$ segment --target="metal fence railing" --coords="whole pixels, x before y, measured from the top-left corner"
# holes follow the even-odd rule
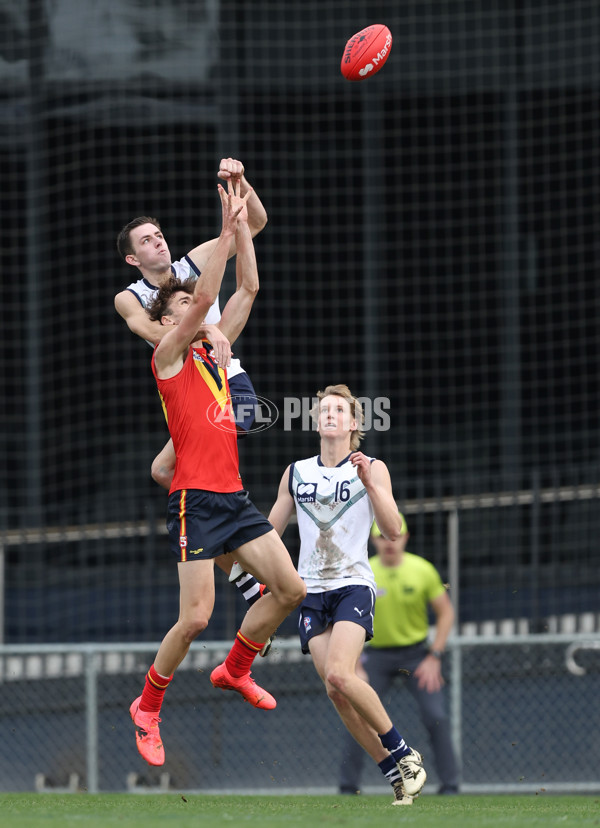
[[[493,622],[496,632],[503,632],[510,621],[510,632],[600,632],[599,618],[600,571],[596,539],[600,526],[600,484],[594,482],[580,485],[533,486],[529,489],[413,500],[401,504],[411,533],[410,551],[429,559],[449,583],[457,620],[457,633],[484,632]],[[0,532],[0,643],[24,643],[156,640],[170,627],[173,606],[177,606],[177,584],[166,548],[164,519],[32,528]],[[216,604],[212,621],[213,639],[230,639],[237,630],[245,607],[228,584]],[[581,618],[597,615],[591,630],[587,623],[564,629],[556,617],[574,615]],[[293,556],[298,537],[295,525],[285,537]],[[282,635],[294,633],[295,623],[286,623]],[[140,582],[139,555],[145,562],[144,578]]]
[[[343,739],[341,724],[308,657],[301,654],[297,639],[277,640],[272,654],[256,661],[253,675],[279,699],[276,711],[255,711],[235,694],[214,690],[208,678],[211,667],[223,658],[229,648],[226,642],[197,641],[180,667],[163,705],[161,729],[168,757],[163,768],[149,768],[137,753],[128,706],[141,689],[144,675],[156,649],[156,644],[0,645],[0,717],[4,746],[0,758],[1,790],[118,791],[174,790],[247,793],[336,792]],[[524,792],[540,789],[557,792],[600,792],[600,708],[597,703],[600,672],[600,641],[597,635],[565,634],[455,637],[450,640],[445,670],[456,748],[461,759],[463,792]],[[432,754],[413,701],[399,679],[385,705],[408,740],[425,754],[429,777],[426,790],[436,791],[436,772],[426,758]],[[368,762],[363,778],[364,793],[387,792],[379,770]]]

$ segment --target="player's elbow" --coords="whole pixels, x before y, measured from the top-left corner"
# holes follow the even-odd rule
[[[191,307],[193,308],[195,313],[198,314],[201,319],[203,319],[210,308],[214,303],[218,296],[218,290],[210,291],[203,288],[200,288],[193,294]]]
[[[152,462],[151,471],[151,477],[160,486],[168,491],[170,488],[173,476],[173,468],[166,467],[164,464],[156,460]]]
[[[259,290],[258,280],[248,279],[243,281],[239,286],[236,292],[236,296],[237,308],[242,318],[245,314],[245,319],[246,319],[251,310]]]
[[[397,527],[387,529],[381,532],[382,536],[388,541],[395,542],[399,540],[403,535],[401,526]]]
[[[265,228],[268,222],[268,216],[266,211],[263,211],[261,215],[256,218],[251,227],[251,234],[253,238]]]

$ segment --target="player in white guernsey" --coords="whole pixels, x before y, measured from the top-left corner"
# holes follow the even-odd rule
[[[185,258],[173,264],[167,243],[157,220],[148,216],[140,216],[123,227],[117,238],[117,247],[120,254],[127,263],[138,269],[141,277],[115,296],[115,308],[126,322],[130,330],[153,345],[157,344],[164,334],[164,328],[157,323],[150,320],[144,308],[151,294],[174,275],[183,278],[192,273],[197,275],[201,272],[215,249],[217,242],[216,237],[191,249]],[[242,196],[252,190],[247,203],[248,213],[248,224],[253,238],[266,226],[267,216],[264,206],[245,178],[243,165],[234,158],[221,159],[217,176],[225,181],[239,182]],[[244,385],[243,394],[250,396],[254,393],[249,380],[236,359],[230,367],[231,353],[229,344],[216,327],[220,318],[218,299],[208,312],[205,323],[215,326],[206,330],[206,336],[211,341],[217,361],[221,367],[229,367],[228,378],[239,376],[238,382]],[[154,480],[168,490],[170,486],[176,458],[170,440],[152,464],[151,474]],[[236,254],[235,240],[231,242],[229,258]]]
[[[300,543],[298,570],[307,587],[307,596],[300,608],[299,631],[303,653],[309,652],[330,698],[347,729],[377,764],[394,789],[394,804],[409,805],[425,784],[426,775],[420,754],[408,746],[393,724],[376,692],[355,673],[365,641],[373,636],[373,612],[376,588],[368,557],[368,538],[374,517],[384,537],[399,538],[402,526],[387,467],[382,461],[367,456],[358,450],[362,435],[363,414],[360,404],[345,385],[331,385],[316,395],[319,401],[314,412],[320,441],[320,455],[290,464],[284,473],[268,519],[281,536],[295,509],[297,515]]]
[[[221,317],[219,298],[216,299],[206,315],[203,326],[206,337],[211,342],[217,361],[221,367],[226,367],[229,383],[234,377],[246,372],[242,367],[239,359],[231,357],[231,351],[228,340],[220,332],[218,327]],[[129,284],[124,290],[134,295],[142,308],[146,310],[156,296],[159,286],[151,283],[144,277]],[[200,271],[188,253],[183,259],[170,264],[171,275],[183,282],[190,278],[196,278],[200,275]],[[149,341],[150,346],[154,346],[155,342]],[[159,484],[163,484],[162,480],[158,479]],[[123,296],[118,301],[123,302]]]
[[[131,330],[154,347],[160,341],[166,330],[160,323],[151,321],[146,309],[162,285],[174,276],[184,281],[190,277],[199,275],[215,250],[218,238],[204,242],[194,248],[181,260],[172,263],[169,249],[158,220],[148,216],[140,216],[123,227],[117,238],[117,249],[124,260],[139,271],[140,278],[115,296],[115,308]],[[221,317],[218,297],[205,316],[202,332],[213,346],[214,355],[220,367],[227,368],[228,377],[232,399],[237,401],[242,420],[237,421],[240,432],[247,431],[253,419],[255,393],[251,381],[237,359],[232,359],[229,341],[221,333],[218,326]],[[220,161],[218,177],[226,181],[239,182],[242,197],[252,189],[247,202],[248,224],[253,238],[266,226],[267,216],[264,206],[245,178],[243,165],[237,159],[225,158]],[[233,561],[222,555],[216,563],[233,579],[249,605],[259,599],[264,588],[256,579],[239,568],[237,573],[232,573]],[[171,483],[175,466],[175,452],[170,439],[152,463],[151,472],[153,479],[168,491]],[[236,255],[235,239],[231,243],[228,259]],[[242,269],[246,264],[239,256],[235,266]],[[268,641],[261,655],[266,655],[270,645]]]

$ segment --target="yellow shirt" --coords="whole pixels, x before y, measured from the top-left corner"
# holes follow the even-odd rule
[[[377,595],[374,616],[374,636],[368,645],[379,648],[410,646],[426,639],[429,630],[428,603],[446,591],[437,570],[430,562],[415,554],[404,552],[402,562],[398,567],[383,567],[377,555],[369,559],[377,586]]]

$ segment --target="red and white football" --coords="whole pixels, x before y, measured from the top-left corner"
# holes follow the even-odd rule
[[[341,62],[341,73],[348,81],[358,81],[363,80],[377,73],[387,61],[391,50],[392,42],[392,36],[388,27],[382,24],[374,24],[363,29],[352,36],[346,44]]]

